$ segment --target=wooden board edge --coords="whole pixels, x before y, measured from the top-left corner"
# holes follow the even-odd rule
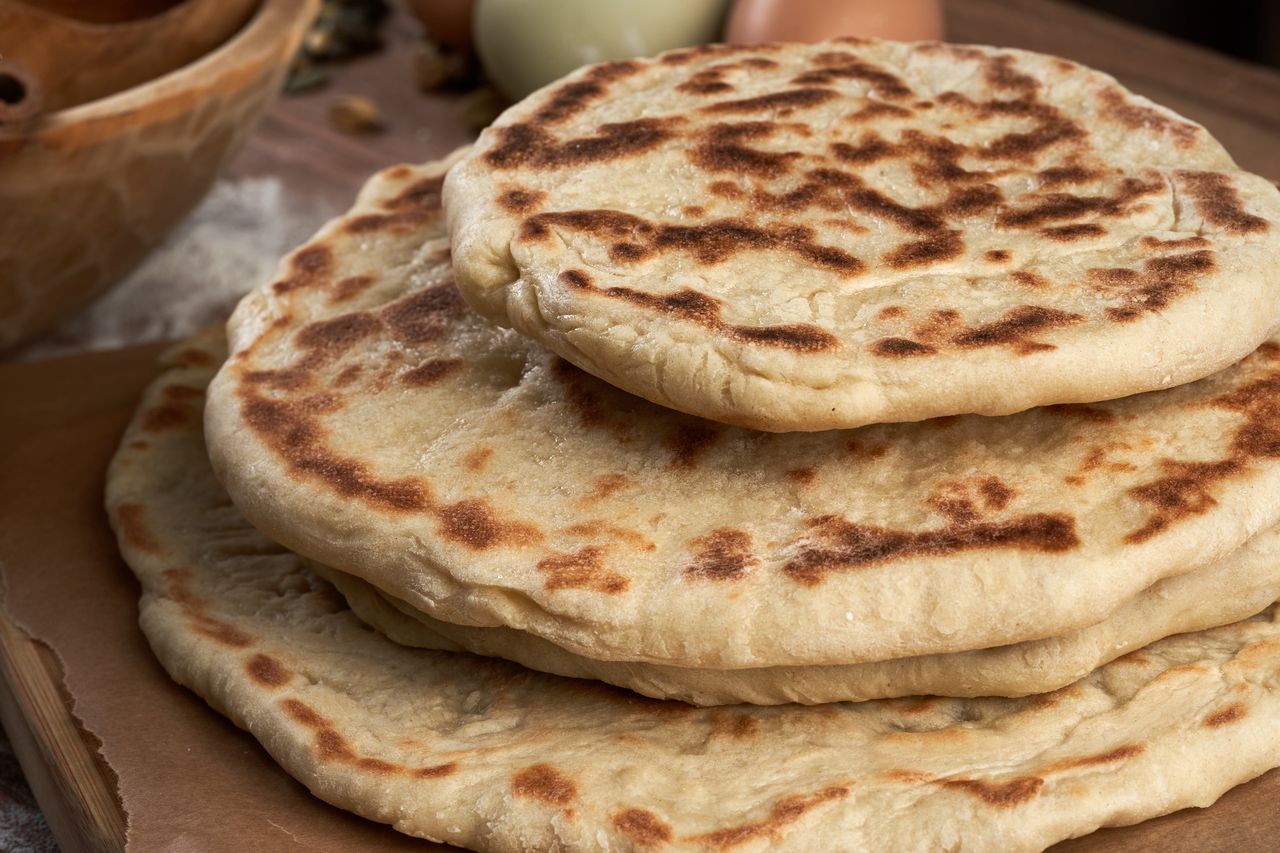
[[[0,609],[0,717],[26,779],[63,853],[124,853],[126,842],[126,819],[113,774],[97,750],[96,741],[72,714],[70,698],[63,684],[60,662],[50,648],[29,636]]]

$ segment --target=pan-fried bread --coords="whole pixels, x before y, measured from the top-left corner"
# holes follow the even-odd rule
[[[1242,172],[1204,129],[1124,89],[1111,77],[1053,57],[996,48],[841,40],[814,45],[710,46],[586,68],[536,93],[500,116],[446,180],[445,195],[459,288],[471,307],[541,342],[583,370],[654,402],[711,419],[766,430],[820,430],[966,413],[1003,415],[1039,405],[1096,401],[1188,382],[1221,369],[1254,349],[1280,325],[1280,192],[1265,179]]]
[[[1255,614],[1280,598],[1280,531],[1272,527],[1213,565],[1158,583],[1134,597],[1101,622],[1060,636],[990,648],[845,665],[764,667],[748,669],[711,669],[621,661],[600,661],[566,651],[541,638],[511,629],[461,626],[432,618],[356,577],[309,561],[308,567],[335,586],[360,618],[397,642],[422,648],[469,652],[511,660],[537,670],[570,677],[596,679],[655,698],[680,700],[698,705],[818,703],[929,695],[958,697],[1021,696],[1057,690],[1085,676],[1099,666],[1170,635],[1220,626]]]
[[[1280,763],[1280,631],[1274,607],[1255,620],[1163,641],[1111,663],[1062,691],[1024,699],[907,699],[815,706],[699,708],[648,700],[594,682],[560,678],[473,656],[404,648],[367,629],[301,561],[252,530],[209,475],[199,428],[200,393],[218,357],[213,336],[170,353],[165,374],[149,390],[109,471],[107,505],[125,557],[141,581],[140,624],[168,673],[255,736],[279,763],[320,798],[409,833],[483,851],[747,851],[870,850],[1020,853],[1106,825],[1127,824],[1186,806],[1206,806],[1228,788]]]
[[[772,434],[725,427],[655,406],[590,377],[513,331],[497,329],[464,308],[450,279],[438,194],[444,165],[390,170],[372,181],[354,208],[285,260],[281,277],[245,298],[229,324],[233,355],[212,385],[205,425],[214,469],[243,513],[269,536],[308,557],[360,577],[430,616],[459,625],[517,628],[587,658],[718,669],[854,663],[983,648],[1058,636],[1096,623],[1152,584],[1217,561],[1280,519],[1280,345],[1269,343],[1234,367],[1194,384],[1091,406],[1045,408],[1003,418],[968,417],[822,433]]]

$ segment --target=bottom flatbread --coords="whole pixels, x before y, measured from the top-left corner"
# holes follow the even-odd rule
[[[255,736],[281,765],[323,799],[411,834],[481,850],[1036,850],[1102,826],[1132,823],[1187,806],[1209,804],[1227,789],[1280,763],[1280,630],[1275,606],[1251,620],[1167,639],[1118,659],[1057,692],[1019,699],[903,699],[807,706],[702,708],[642,698],[598,683],[546,675],[489,658],[403,647],[364,626],[333,588],[246,523],[210,474],[200,430],[202,390],[219,358],[213,336],[169,354],[167,372],[151,387],[109,471],[107,503],[124,555],[142,582],[141,624],[168,673]]]

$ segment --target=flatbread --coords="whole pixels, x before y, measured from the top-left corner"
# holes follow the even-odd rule
[[[1280,519],[1280,344],[1268,343],[1238,365],[1194,384],[1091,406],[1045,408],[999,419],[976,416],[837,432],[780,435],[730,428],[657,407],[580,372],[536,343],[466,311],[452,285],[438,199],[445,164],[385,171],[367,186],[354,208],[285,260],[280,278],[246,297],[228,325],[233,355],[211,387],[206,427],[213,467],[242,512],[271,538],[316,561],[360,577],[434,618],[457,624],[522,630],[586,658],[717,669],[856,663],[983,648],[1059,636],[1098,622],[1150,585],[1219,560]]]
[[[1122,658],[1062,691],[1025,699],[906,699],[857,704],[700,709],[642,698],[591,682],[553,677],[473,656],[402,648],[366,628],[300,560],[251,529],[209,475],[199,428],[200,394],[219,356],[214,335],[173,351],[122,441],[109,473],[107,504],[123,553],[142,583],[141,625],[169,674],[255,736],[278,762],[319,797],[408,833],[486,851],[809,850],[1032,851],[1103,825],[1127,824],[1189,805],[1207,805],[1228,788],[1280,763],[1280,628],[1273,607],[1256,620],[1164,641]]]
[[[569,652],[536,636],[507,628],[480,628],[456,625],[430,617],[354,576],[309,561],[308,568],[335,586],[359,617],[398,643],[428,649],[468,652],[510,660],[536,670],[569,677],[596,679],[658,699],[674,699],[705,706],[745,703],[767,705],[791,703],[814,704],[922,695],[970,697],[987,696],[1019,697],[1063,688],[1100,666],[1152,642],[1174,634],[1220,626],[1252,616],[1280,598],[1280,530],[1272,527],[1213,565],[1157,584],[1125,603],[1105,620],[1062,636],[991,648],[846,665],[765,667],[749,669],[710,669],[621,661],[599,661]]]
[[[585,371],[660,404],[715,420],[766,430],[819,430],[974,412],[999,416],[1039,405],[1108,399],[1195,380],[1236,362],[1280,325],[1280,192],[1264,178],[1243,173],[1203,128],[1124,89],[1111,77],[1053,57],[1016,50],[844,39],[814,45],[708,46],[582,69],[504,112],[445,182],[445,196],[460,291],[476,311],[542,342]]]

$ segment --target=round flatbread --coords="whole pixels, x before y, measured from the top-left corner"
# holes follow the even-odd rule
[[[334,585],[359,617],[398,643],[422,648],[466,652],[503,658],[540,671],[568,677],[596,679],[655,698],[679,700],[698,705],[820,703],[924,695],[962,697],[997,696],[1017,697],[1057,690],[1085,676],[1102,665],[1166,636],[1224,625],[1253,615],[1280,598],[1280,531],[1273,527],[1214,565],[1158,583],[1134,597],[1101,622],[1060,636],[990,648],[845,665],[781,666],[744,669],[712,669],[623,661],[597,660],[569,652],[541,638],[514,629],[461,626],[435,619],[352,575],[309,562],[311,570]]]
[[[659,404],[715,420],[766,430],[820,430],[965,413],[1002,415],[1039,405],[1108,399],[1196,380],[1241,359],[1280,326],[1280,192],[1265,179],[1241,172],[1204,129],[1124,89],[1111,77],[1053,57],[1016,50],[839,39],[815,45],[709,46],[583,69],[512,107],[490,127],[445,183],[458,288],[477,312],[542,342],[581,369]]]
[[[229,323],[232,357],[211,386],[206,428],[213,468],[242,512],[267,535],[311,559],[358,576],[442,622],[525,631],[582,657],[715,669],[853,663],[976,649],[1058,636],[1094,624],[1159,580],[1206,566],[1280,520],[1280,346],[1271,342],[1236,366],[1191,385],[1091,406],[1045,408],[1003,418],[968,417],[822,433],[773,434],[726,427],[649,404],[589,376],[511,330],[498,329],[464,308],[451,281],[437,195],[445,164],[385,171],[364,190],[355,208],[285,260],[281,278],[246,297]]]
[[[295,557],[250,528],[210,475],[199,430],[201,393],[217,361],[216,339],[210,337],[169,353],[165,374],[150,388],[109,470],[107,506],[124,555],[142,583],[141,624],[160,661],[173,677],[256,737],[284,769],[325,800],[411,834],[485,851],[873,850],[1020,853],[1112,824],[1127,824],[1183,807],[1208,805],[1228,788],[1280,763],[1280,631],[1274,607],[1254,621],[1166,640],[1111,663],[1066,689],[1026,699],[906,699],[856,704],[701,709],[637,697],[596,683],[550,676],[474,656],[404,648],[369,630]]]

